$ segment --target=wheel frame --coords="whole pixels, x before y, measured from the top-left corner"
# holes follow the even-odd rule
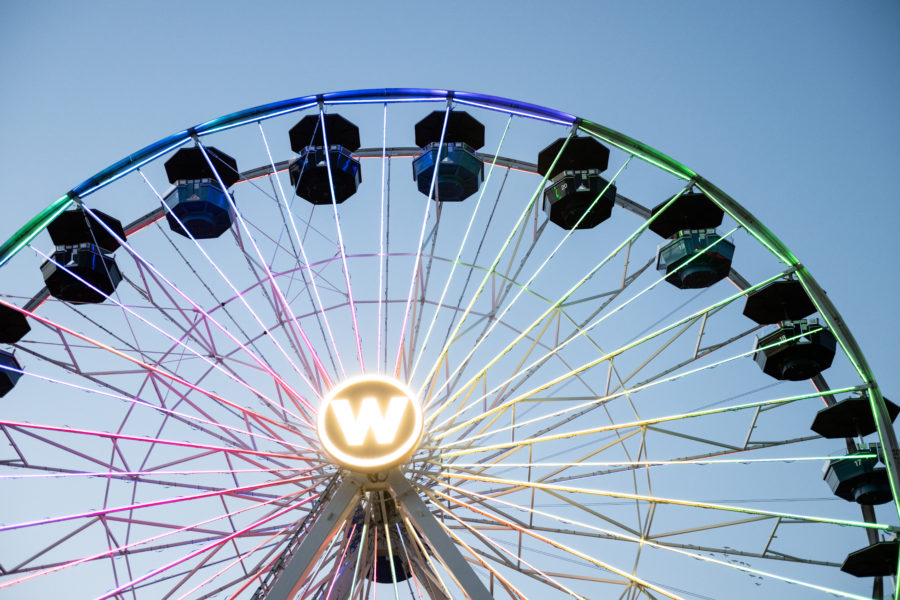
[[[876,422],[878,436],[884,451],[895,511],[900,518],[900,474],[898,444],[885,403],[868,363],[842,317],[816,280],[778,238],[747,210],[719,188],[692,170],[662,153],[634,139],[598,124],[558,111],[509,99],[461,91],[411,88],[394,88],[348,91],[304,96],[239,111],[172,134],[115,163],[76,186],[42,210],[0,246],[0,268],[41,232],[61,213],[95,192],[161,156],[202,136],[318,106],[337,106],[345,104],[385,104],[405,102],[449,102],[538,119],[570,127],[639,157],[700,189],[732,218],[750,233],[796,275],[867,388],[866,392]]]

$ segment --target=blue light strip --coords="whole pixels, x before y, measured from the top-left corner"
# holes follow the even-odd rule
[[[75,197],[83,198],[161,156],[190,141],[192,131],[200,136],[310,108],[317,105],[320,98],[324,104],[347,104],[445,101],[450,97],[462,104],[550,122],[571,125],[581,120],[573,115],[543,107],[506,98],[467,92],[422,88],[385,88],[333,92],[319,95],[310,95],[266,104],[232,113],[175,133],[123,158],[74,187],[62,203],[57,199],[55,209],[48,213],[46,208],[0,246],[0,266],[6,263],[26,244],[39,234],[56,215],[70,206]]]

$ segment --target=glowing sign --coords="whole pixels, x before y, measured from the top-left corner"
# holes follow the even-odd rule
[[[317,426],[319,438],[326,452],[341,465],[357,471],[373,471],[385,469],[398,465],[408,458],[416,448],[423,430],[423,417],[420,402],[406,386],[391,378],[373,375],[352,379],[339,384],[326,395],[319,410]]]

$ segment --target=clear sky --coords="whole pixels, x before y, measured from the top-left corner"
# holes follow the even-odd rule
[[[900,214],[900,121],[897,110],[900,82],[900,6],[896,2],[770,1],[749,3],[691,2],[454,2],[451,9],[435,3],[385,3],[217,2],[156,3],[84,2],[0,2],[0,72],[2,76],[0,162],[6,175],[0,183],[0,197],[6,212],[0,230],[3,239],[48,202],[122,156],[176,130],[231,111],[279,99],[343,89],[416,86],[479,91],[555,107],[613,127],[666,152],[719,185],[746,206],[781,237],[825,287],[859,339],[888,396],[900,387],[896,366],[896,335],[900,330],[895,230]]]
[[[461,0],[451,3],[399,2],[96,2],[20,2],[0,1],[0,164],[5,175],[0,182],[0,239],[4,239],[51,201],[120,157],[175,131],[242,108],[307,94],[356,88],[419,87],[466,90],[509,97],[567,111],[617,129],[667,153],[711,180],[748,208],[787,244],[826,290],[856,336],[888,397],[900,398],[900,371],[897,367],[900,281],[896,232],[900,214],[900,3],[886,0],[856,1],[806,0],[639,2],[493,2]]]

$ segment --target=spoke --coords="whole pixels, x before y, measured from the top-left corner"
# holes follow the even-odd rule
[[[317,452],[314,448],[297,444],[280,438],[272,437],[231,426],[219,421],[198,417],[153,404],[135,397],[127,396],[96,388],[92,388],[56,379],[28,371],[23,370],[21,374],[58,385],[107,397],[117,399],[136,406],[146,407],[156,412],[192,422],[215,427],[226,431],[285,446],[298,451],[311,452]],[[0,364],[0,369],[5,368]],[[0,479],[5,478],[1,474]]]
[[[290,483],[298,482],[311,479],[307,476],[289,478],[289,479],[244,486],[193,495],[108,508],[81,513],[66,515],[33,521],[0,526],[0,532],[62,522],[77,519],[90,518],[113,513],[158,506],[169,504],[175,504],[203,498],[215,497],[227,494],[233,494],[257,490]]]
[[[213,369],[222,373],[234,381],[238,383],[271,406],[276,406],[284,410],[283,406],[248,384],[241,378],[220,366],[205,356],[187,346],[181,341],[168,334],[136,314],[134,315],[179,345],[187,349],[190,353],[199,358]],[[143,402],[135,398],[125,397],[109,393],[96,389],[65,382],[45,376],[38,375],[34,373],[27,373],[37,378],[79,389],[121,399],[127,401],[145,405],[164,412],[164,408],[155,407],[147,402]],[[82,371],[72,370],[64,366],[64,368],[96,382],[97,380],[89,374]],[[213,423],[207,419],[206,423],[211,424],[217,427],[226,428],[220,423]],[[182,413],[180,416],[201,422],[203,420],[188,416]],[[45,356],[41,356],[47,361],[57,363]],[[159,365],[165,355],[164,355],[155,363]],[[116,386],[107,383],[107,385],[117,390]],[[306,440],[310,439],[303,434],[299,434]],[[122,307],[131,312],[131,308]],[[249,435],[255,435],[248,432],[245,432]]]
[[[802,264],[746,210],[698,174],[633,139],[562,112],[469,93],[411,89],[330,93],[276,103],[206,122],[141,149],[75,187],[15,234],[0,255],[31,245],[35,259],[101,300],[83,305],[51,296],[52,279],[36,294],[24,278],[0,296],[0,311],[17,310],[33,331],[7,348],[22,368],[0,367],[17,385],[1,425],[0,479],[21,499],[0,529],[8,551],[0,566],[0,587],[15,595],[87,582],[89,598],[114,600],[264,597],[322,518],[335,527],[302,550],[316,556],[290,584],[298,600],[446,599],[485,589],[495,598],[557,597],[680,600],[718,595],[753,596],[754,585],[794,586],[797,597],[882,598],[884,578],[853,583],[838,572],[847,551],[900,536],[895,508],[864,506],[862,516],[822,484],[817,464],[882,459],[892,485],[897,475],[887,405],[844,321]],[[321,452],[316,433],[317,403],[334,382],[369,371],[398,377],[414,389],[424,407],[426,430],[409,460],[386,481],[354,481],[355,499],[339,522],[322,511],[335,486],[356,476]],[[787,278],[798,282],[839,344],[830,375],[797,382],[768,377],[747,357],[793,344],[800,335],[759,348],[766,327],[742,316],[742,303],[771,283]],[[392,158],[405,169],[424,149],[397,144],[423,105],[443,119],[437,154],[445,147],[451,111],[463,108],[484,123],[497,149],[477,154],[483,178],[468,203],[441,203],[436,160],[426,194],[391,180]],[[644,234],[686,194],[703,196],[725,213],[716,244],[740,247],[728,284],[677,290],[659,268],[659,251],[672,240]],[[593,231],[558,228],[542,204],[550,175],[577,143],[596,140],[611,149],[609,181],[598,195],[578,193],[580,224],[614,187],[662,202],[652,210],[616,192],[614,217]],[[151,183],[175,151],[190,144],[204,159],[232,222],[220,240],[197,239],[184,227],[166,178]],[[95,246],[107,233],[120,242],[121,282],[106,264],[82,276],[33,239],[63,211],[80,208]],[[351,157],[381,169],[379,200],[373,198],[376,176],[361,192],[376,204],[338,206],[339,171],[328,142],[340,133],[324,125],[332,110],[351,110],[378,139]],[[306,202],[285,182],[296,160],[283,136],[298,110],[315,126],[309,143],[324,144],[321,207]],[[879,431],[847,440],[837,449],[805,425],[821,400],[828,406],[858,393],[867,394]],[[212,148],[231,145],[248,171],[223,174]],[[120,211],[131,219],[120,239],[97,211]],[[540,151],[540,169],[529,160],[548,131],[559,151]],[[675,274],[696,270],[704,258],[697,252],[678,263]],[[47,490],[65,500],[56,510],[42,511]],[[90,279],[95,275],[117,284],[102,293]]]
[[[143,265],[170,288],[185,300],[196,310],[203,315],[234,343],[240,347],[262,368],[268,373],[287,391],[298,398],[311,412],[315,412],[312,406],[298,394],[261,359],[251,352],[226,328],[170,281],[159,271],[131,247],[127,241],[119,239],[119,243],[138,262]],[[196,240],[192,238],[197,248],[204,256],[208,262],[231,289],[257,323],[264,331],[268,329],[256,312],[251,308],[245,297],[244,293],[237,289],[221,269]],[[272,341],[292,366],[297,373],[312,390],[316,389],[308,378],[296,365],[277,341],[269,335]],[[162,197],[145,176],[140,173],[166,211],[186,230],[178,218],[169,208]],[[115,237],[115,233],[109,230],[110,234]]]
[[[279,192],[278,199],[283,205],[284,211],[288,217],[295,241],[302,257],[302,266],[309,274],[309,279],[319,310],[316,315],[321,314],[332,347],[342,373],[346,376],[346,371],[344,367],[339,349],[334,337],[319,291],[315,274],[312,269],[301,237],[297,228],[293,212],[287,201],[287,197],[282,184],[281,178],[277,176],[277,171],[272,154],[261,123],[258,123],[259,129],[272,170],[272,177],[277,183]]]
[[[386,178],[387,156],[387,147],[386,143],[387,131],[387,103],[385,103],[383,112],[381,171],[380,205],[379,232],[379,265],[378,270],[379,276],[377,289],[378,297],[378,310],[375,324],[377,329],[377,343],[376,347],[377,363],[377,372],[382,374],[382,351],[386,351],[386,344],[382,337],[382,329],[381,325],[382,319],[383,301],[386,296],[385,254],[386,250],[386,214],[385,189],[389,182]],[[385,293],[380,292],[385,289]]]
[[[0,300],[0,304],[12,308],[28,316],[53,328],[89,343],[112,354],[135,364],[146,370],[196,391],[214,400],[241,412],[258,420],[266,422],[283,429],[294,432],[292,428],[285,424],[266,417],[228,400],[208,390],[202,388],[182,378],[130,356],[111,347],[31,312]]]
[[[480,378],[508,352],[513,348],[529,333],[557,309],[582,285],[586,282],[621,250],[631,244],[643,231],[643,226],[612,252],[577,283],[558,301],[546,309],[544,313],[535,319],[533,323],[503,349],[496,353],[467,383],[462,385],[460,389],[466,389]],[[629,155],[629,157],[581,216],[574,227],[568,230],[564,236],[533,273],[525,283],[520,286],[518,291],[496,318],[501,319],[510,311],[517,301],[541,273],[551,260],[569,239],[579,223],[587,216],[591,209],[603,196],[630,162],[634,155]],[[435,395],[440,394],[449,384],[449,379],[459,373],[476,351],[493,331],[499,321],[493,321],[477,339],[461,362],[444,384],[436,390]],[[459,396],[459,391],[448,399],[445,404],[449,403]],[[441,408],[434,412],[435,416],[441,412]]]
[[[572,590],[532,564],[517,554],[505,548],[482,532],[467,523],[459,516],[441,504],[432,501],[432,505],[457,522],[463,527],[478,538],[481,542],[500,552],[504,553],[514,560],[525,565],[541,577],[539,581],[564,592],[573,597],[583,600],[588,600]],[[529,574],[519,567],[507,563],[503,563],[507,566],[514,568],[520,572]]]
[[[707,313],[720,307],[725,306],[748,293],[782,277],[785,273],[779,273],[745,290],[742,290],[690,315],[676,321],[643,337],[634,340],[613,351],[606,353],[523,394],[495,406],[479,415],[464,422],[443,430],[440,434],[436,435],[436,439],[440,439],[473,423],[504,410],[517,403],[600,364],[611,360],[627,351],[689,322],[695,321]],[[542,357],[503,382],[502,386],[528,371],[532,367],[537,365],[546,357]],[[465,406],[459,413],[468,411],[479,406],[483,396]],[[448,424],[449,418],[432,428],[440,430]],[[557,354],[567,343],[555,347],[550,354]],[[594,326],[596,322],[585,328],[588,330]],[[431,420],[437,417],[436,413],[432,413]],[[501,386],[496,386],[491,392],[495,391]],[[426,423],[430,422],[426,416]]]
[[[498,571],[487,564],[485,560],[481,558],[480,554],[458,536],[448,527],[442,523],[438,522],[443,529],[457,544],[461,546],[471,554],[477,562],[491,573],[493,577],[496,577],[512,596],[514,594],[523,600],[528,600],[526,596]]]
[[[199,140],[195,139],[197,146],[202,152],[209,167],[213,173],[227,200],[232,211],[243,228],[261,264],[272,287],[276,294],[283,309],[287,311],[291,323],[295,325],[315,364],[318,372],[326,382],[330,383],[330,377],[306,334],[294,315],[289,303],[281,291],[275,278],[267,264],[242,214],[238,209],[228,188],[224,184],[220,175],[214,166],[205,147]],[[273,338],[273,341],[298,374],[302,374],[288,355]],[[304,379],[311,388],[316,389],[314,385],[303,376]]]
[[[600,568],[616,574],[627,579],[633,583],[653,590],[673,600],[685,600],[685,599],[647,581],[571,547],[518,525],[513,522],[491,514],[471,505],[438,491],[424,491],[434,500],[435,495],[494,521],[512,530],[522,533]]]
[[[361,342],[361,338],[352,288],[349,269],[346,258],[345,247],[338,211],[331,167],[330,150],[325,123],[324,104],[319,105],[319,122],[322,132],[326,165],[334,218],[338,237],[338,245],[345,277],[346,288],[349,301],[359,363],[361,372],[365,372],[364,360]],[[331,387],[331,381],[328,386]]]
[[[356,530],[356,525],[354,524],[351,528],[349,534],[345,543],[344,543],[340,558],[337,563],[334,569],[334,574],[329,585],[328,591],[325,597],[325,600],[329,600],[334,589],[335,584],[339,574],[340,574],[341,568],[351,541]]]
[[[112,554],[124,555],[135,552],[139,546],[149,544],[180,533],[191,531],[198,531],[207,525],[268,505],[298,496],[314,488],[316,485],[275,498],[258,502],[252,505],[237,510],[188,525],[172,529],[166,532],[113,548],[97,554],[85,556],[81,558],[36,571],[17,579],[0,583],[0,589],[12,586],[40,576],[46,575],[85,563],[106,558]]]
[[[427,423],[436,418],[442,411],[446,407],[461,395],[462,391],[469,387],[503,356],[517,345],[527,333],[531,331],[561,306],[573,294],[624,249],[629,247],[649,226],[655,217],[651,217],[615,248],[602,260],[593,267],[577,282],[564,293],[527,327],[523,332],[501,350],[473,377],[465,384],[459,387],[459,391],[452,394],[428,417]],[[688,190],[686,186],[666,204],[667,207]],[[573,230],[570,230],[556,248],[554,252],[566,241]],[[603,321],[605,316],[591,324],[589,329]],[[627,161],[620,169],[616,176],[628,165]],[[558,352],[564,345],[557,347],[553,352]],[[522,289],[527,288],[527,283]],[[599,200],[602,194],[595,201]],[[520,291],[516,298],[520,295]]]
[[[468,315],[472,310],[476,301],[485,287],[512,241],[516,233],[524,223],[527,217],[544,188],[548,177],[544,175],[509,233],[491,264],[486,270],[481,282],[469,302],[465,310],[444,345],[435,362],[425,377],[426,385],[435,376],[440,365],[445,359],[453,340],[457,337]],[[574,133],[574,129],[565,140],[556,156],[548,169],[548,174],[554,169],[556,164],[563,153]]]
[[[701,554],[682,550],[668,545],[658,543],[645,537],[637,537],[609,531],[563,516],[533,509],[492,497],[485,496],[476,492],[466,491],[451,485],[446,485],[446,487],[460,493],[480,498],[489,503],[497,503],[524,512],[580,527],[587,531],[598,533],[611,538],[661,549],[684,556],[741,571],[775,579],[839,596],[856,600],[871,600],[865,597],[844,592],[838,590],[761,570],[740,563],[725,561]],[[746,520],[718,525],[727,526],[747,522]],[[675,532],[669,535],[674,535],[682,532]]]
[[[487,176],[482,184],[478,197],[455,257],[451,262],[451,268],[437,304],[442,305],[449,289],[472,228],[476,220],[481,203],[491,178],[511,123],[512,117],[510,116],[502,133],[494,159],[490,165]],[[423,356],[429,339],[438,316],[438,311],[434,311],[419,352],[410,371],[408,378],[412,380]]]
[[[544,436],[527,438],[506,444],[483,445],[473,449],[444,452],[441,456],[446,457],[505,448],[520,445],[525,445],[617,430],[644,427],[660,423],[718,414],[760,407],[773,407],[808,399],[821,397],[822,392],[817,391],[809,393],[724,407],[710,409],[614,424]],[[601,398],[547,415],[465,439],[457,440],[450,444],[436,447],[440,450],[451,449],[468,442],[524,425],[530,424],[588,406],[605,402],[624,393],[620,391],[618,394]],[[836,389],[832,393],[843,393],[857,391],[864,389],[863,385]]]
[[[362,557],[368,547],[368,540],[367,535],[370,522],[370,511],[367,506],[366,514],[357,551],[357,554],[354,569],[352,577],[350,591],[347,597],[349,599],[354,598],[358,579],[357,579],[360,574],[360,566]]]
[[[131,580],[96,598],[95,600],[104,600],[132,588],[156,575],[166,571],[195,557],[220,547],[233,539],[261,526],[295,509],[295,504],[289,506],[273,513],[251,524],[187,554],[177,560],[156,568],[138,577]],[[300,501],[300,505],[316,498],[317,494]]]
[[[541,483],[473,475],[443,471],[437,475],[447,479],[457,479],[477,481],[544,490],[551,490],[638,501],[650,503],[667,504],[679,506],[692,507],[777,517],[813,523],[820,523],[893,532],[900,531],[900,527],[892,526],[887,524],[871,523],[823,517],[809,516],[720,504],[626,493]]]
[[[409,289],[401,327],[399,333],[399,339],[397,353],[393,370],[395,374],[399,375],[403,350],[405,341],[410,309],[417,280],[419,276],[422,249],[425,241],[425,234],[433,196],[437,184],[441,153],[443,152],[444,139],[451,109],[451,103],[448,98],[443,121],[434,168],[433,169],[418,242],[416,255],[411,273]]]
[[[436,466],[459,469],[492,467],[501,468],[549,468],[566,467],[570,468],[593,467],[642,467],[684,465],[726,465],[782,462],[788,463],[797,462],[815,462],[877,458],[878,454],[870,453],[861,453],[847,456],[799,456],[767,458],[704,459],[691,457],[674,460],[597,461],[559,462],[542,461],[534,462],[461,463],[457,462],[449,463],[428,459],[427,462]]]

